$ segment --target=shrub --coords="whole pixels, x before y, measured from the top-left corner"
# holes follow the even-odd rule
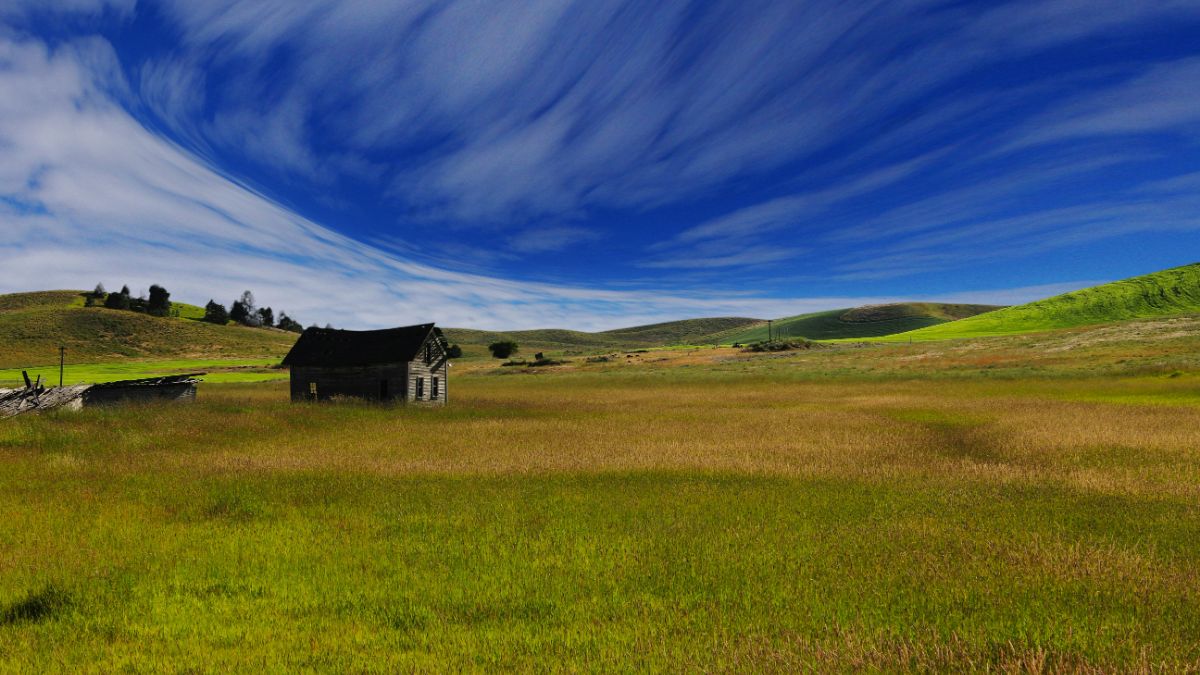
[[[813,349],[817,344],[808,340],[800,340],[798,341],[780,341],[758,342],[746,346],[742,351],[751,352],[773,352],[806,349]]]
[[[453,344],[448,347],[446,354],[448,358],[461,358],[463,353],[461,347],[457,344]]]
[[[501,341],[490,344],[488,348],[494,358],[501,359],[505,359],[518,352],[519,348],[518,344],[513,341],[509,340],[507,341]]]

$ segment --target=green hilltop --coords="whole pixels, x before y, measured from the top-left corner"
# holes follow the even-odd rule
[[[931,340],[1029,333],[1137,319],[1145,319],[1187,314],[1200,313],[1200,262],[1080,290],[1026,304],[992,311],[956,321],[889,336],[882,340]]]
[[[0,368],[17,368],[57,363],[60,345],[66,347],[69,361],[75,363],[94,363],[126,358],[239,358],[260,357],[281,358],[296,340],[296,334],[272,329],[220,326],[200,321],[204,309],[191,305],[173,302],[173,309],[178,309],[178,317],[157,317],[135,312],[84,306],[84,292],[65,290],[0,295]]]
[[[807,314],[775,320],[771,328],[775,338],[803,338],[815,340],[850,339],[884,336],[941,324],[995,310],[996,306],[982,305],[913,302],[846,308]],[[716,342],[724,344],[759,342],[768,339],[768,325],[764,322],[748,328],[728,331],[709,337]]]

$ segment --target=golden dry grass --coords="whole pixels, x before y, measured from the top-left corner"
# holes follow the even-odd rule
[[[284,384],[205,385],[195,406],[132,406],[15,419],[0,427],[0,669],[190,670],[578,670],[1143,672],[1200,670],[1200,379],[1194,370],[1171,377],[1186,355],[1184,338],[1164,338],[1163,345],[1130,349],[1117,341],[1065,352],[1072,360],[1037,378],[1015,365],[1000,376],[963,370],[965,359],[1008,363],[1029,346],[1004,339],[982,349],[959,345],[837,350],[751,357],[731,350],[662,351],[523,373],[480,361],[458,365],[446,409],[289,404]],[[916,379],[897,357],[922,355],[923,371]],[[1147,364],[1166,358],[1168,368],[1147,376]]]

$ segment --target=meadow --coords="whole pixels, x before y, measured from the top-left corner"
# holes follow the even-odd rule
[[[359,671],[485,669],[815,671],[862,669],[1077,671],[1200,670],[1200,321],[1194,318],[992,340],[748,354],[725,348],[623,353],[541,369],[502,368],[482,359],[459,362],[444,410],[363,404],[291,405],[283,382],[204,384],[196,404],[111,407],[15,418],[0,425],[0,671],[286,670]]]

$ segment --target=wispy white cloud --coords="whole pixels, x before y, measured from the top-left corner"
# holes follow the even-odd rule
[[[1200,22],[1200,5],[1187,1],[1053,0],[972,7],[929,0],[696,4],[538,0],[518,4],[464,1],[177,0],[74,0],[51,4],[12,0],[0,6],[0,19],[63,10],[81,17],[164,16],[178,42],[123,64],[100,38],[69,41],[54,50],[0,26],[0,187],[3,265],[86,287],[120,269],[136,285],[172,281],[188,298],[231,297],[246,286],[299,315],[346,325],[384,325],[436,307],[443,322],[496,326],[569,325],[602,327],[695,314],[788,314],[870,298],[803,299],[657,290],[733,276],[798,264],[830,280],[870,280],[963,266],[1138,232],[1193,234],[1197,205],[1168,174],[1195,170],[1197,61],[1055,66],[1062,48],[1085,38],[1123,36],[1168,22]],[[482,272],[561,257],[600,241],[595,253],[663,281],[599,287],[519,283]],[[249,166],[267,167],[332,212],[359,213],[336,185],[346,179],[386,202],[393,231],[309,220],[249,186],[267,185]],[[686,218],[672,217],[622,250],[620,218],[699,204]],[[977,75],[998,64],[1024,73],[978,85]],[[480,237],[428,235],[491,228]],[[1081,179],[1122,172],[1119,184]],[[380,246],[366,245],[337,232],[356,232]],[[789,294],[782,282],[767,288],[771,296]],[[720,215],[711,203],[741,205]]]
[[[763,5],[563,1],[512,3],[265,0],[253,3],[164,1],[191,49],[178,59],[219,67],[239,59],[224,85],[261,93],[248,107],[243,97],[207,102],[219,111],[206,135],[236,145],[249,128],[258,142],[247,153],[304,174],[314,170],[303,120],[319,117],[335,131],[346,153],[437,143],[437,149],[392,168],[394,195],[432,219],[485,223],[570,214],[589,207],[649,206],[694,196],[722,182],[765,172],[806,158],[860,133],[870,137],[898,108],[921,106],[909,124],[937,118],[957,101],[944,88],[987,64],[1018,60],[1065,43],[1168,20],[1198,20],[1200,9],[1188,2],[1132,3],[1115,0],[1048,0],[1037,3],[1007,3],[985,12],[920,0],[887,2],[792,2]],[[292,64],[286,72],[243,67],[272,57]]]
[[[211,297],[227,302],[249,287],[262,301],[301,319],[350,327],[368,327],[432,319],[448,324],[503,328],[559,326],[600,329],[688,316],[723,314],[773,316],[878,301],[890,298],[773,298],[752,294],[665,293],[654,290],[613,290],[515,282],[417,264],[345,237],[300,216],[224,176],[185,151],[142,127],[107,95],[112,58],[97,41],[50,50],[43,43],[0,40],[0,99],[0,144],[7,149],[0,170],[0,291],[35,290],[47,286],[89,288],[99,280],[111,286],[127,283],[137,291],[162,282],[179,298],[201,303]]]

